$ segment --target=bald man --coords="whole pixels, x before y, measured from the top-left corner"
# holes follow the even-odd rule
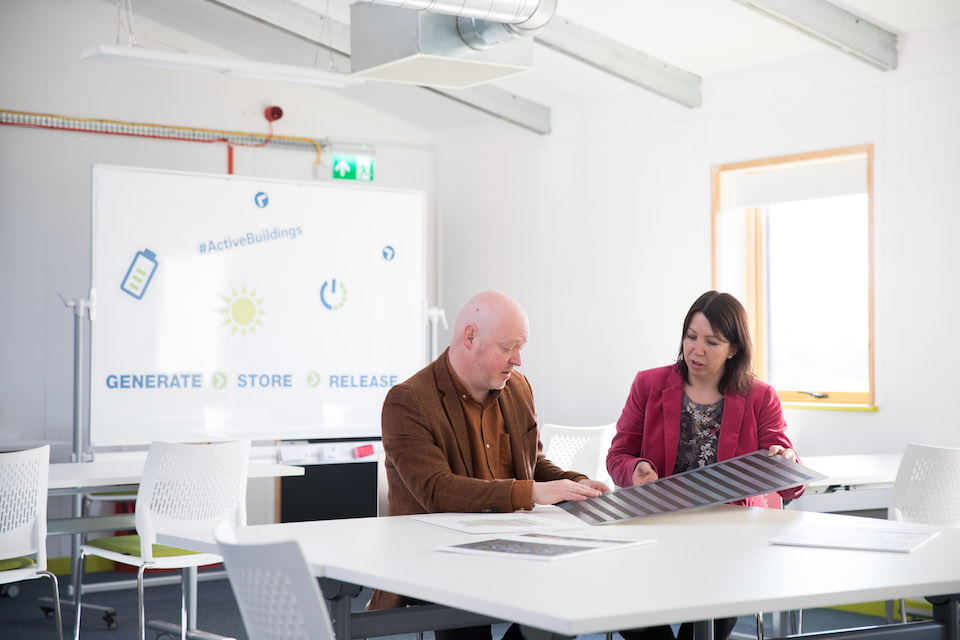
[[[400,515],[445,512],[509,512],[569,500],[582,500],[610,490],[605,485],[575,471],[563,471],[543,456],[532,392],[527,379],[515,369],[521,365],[521,353],[530,333],[526,313],[515,299],[499,292],[483,292],[473,297],[458,314],[450,347],[435,361],[387,394],[382,413],[382,432],[389,489],[389,515]],[[369,606],[374,610],[409,605],[408,598],[376,590]],[[438,638],[475,638],[490,637],[489,627],[438,632]]]

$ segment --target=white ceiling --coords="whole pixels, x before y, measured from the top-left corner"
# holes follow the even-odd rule
[[[822,51],[835,51],[827,45],[730,0],[558,0],[557,14],[648,54],[703,77],[723,72]],[[550,101],[612,90],[616,81],[599,72],[575,67],[578,63],[538,46],[536,56],[544,58],[541,72],[497,83],[527,98]],[[892,32],[902,34],[960,22],[960,0],[832,0],[836,4]],[[571,73],[578,82],[571,82]],[[540,53],[552,54],[549,58]]]
[[[557,14],[654,57],[704,77],[728,71],[822,51],[834,51],[838,57],[845,54],[747,8],[732,0],[558,0]],[[134,12],[244,57],[296,64],[324,62],[325,54],[317,53],[318,47],[286,35],[205,0],[134,0]],[[538,44],[535,48],[535,70],[495,82],[498,87],[549,107],[629,89],[641,89]],[[389,105],[390,112],[431,131],[474,123],[490,116],[418,88],[371,82],[349,90],[351,96],[372,106]],[[960,22],[960,0],[831,0],[836,4],[900,36]],[[348,24],[350,0],[294,0],[299,4]]]

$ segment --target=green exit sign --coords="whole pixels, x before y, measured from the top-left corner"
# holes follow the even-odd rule
[[[374,167],[374,156],[337,154],[333,156],[332,169],[332,175],[334,179],[365,181],[373,181]]]

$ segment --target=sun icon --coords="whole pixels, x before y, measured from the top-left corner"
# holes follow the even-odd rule
[[[245,285],[239,293],[234,288],[231,296],[220,294],[227,306],[217,310],[228,315],[221,326],[232,325],[232,334],[239,330],[244,338],[247,332],[255,334],[256,326],[263,326],[260,317],[267,312],[260,307],[264,299],[256,297],[256,290],[251,290],[248,294]]]

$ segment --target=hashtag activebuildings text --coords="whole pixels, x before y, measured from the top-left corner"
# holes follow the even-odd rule
[[[285,239],[294,240],[304,233],[301,225],[296,227],[264,229],[259,232],[248,232],[238,237],[228,236],[219,240],[200,241],[199,248],[199,254],[216,253],[232,249],[251,246],[260,243]]]

